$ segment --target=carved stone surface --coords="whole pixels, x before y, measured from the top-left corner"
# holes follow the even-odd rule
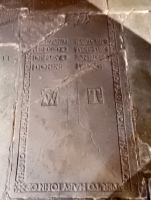
[[[0,0],[0,4],[5,8],[9,9],[24,8],[32,8],[33,4],[33,0]]]
[[[16,85],[18,62],[17,63],[18,57],[18,51],[12,47],[5,46],[1,46],[0,49],[0,89],[1,87],[0,94],[0,158],[1,162],[0,163],[0,175],[1,179],[0,184],[0,199],[4,199],[3,194],[5,190],[7,181],[8,181],[8,174],[10,174],[10,169],[8,169],[8,165],[10,164],[12,149],[11,143],[14,138],[13,125],[14,127],[15,118],[16,102],[17,98],[16,91]]]
[[[6,44],[7,43],[18,43],[18,35],[19,31],[18,22],[18,17],[19,11],[15,10],[7,10],[3,9],[5,10],[0,10],[0,43]]]
[[[67,14],[65,20],[65,25],[39,42],[22,55],[20,78],[19,98],[15,124],[15,132],[13,150],[12,166],[9,195],[12,198],[37,198],[60,197],[69,197],[84,198],[88,197],[101,198],[113,196],[120,197],[135,197],[137,194],[137,178],[133,177],[137,172],[137,168],[135,150],[135,145],[132,132],[130,106],[129,97],[124,59],[123,45],[120,40],[121,34],[120,26],[113,20],[105,15],[95,14]],[[48,14],[45,18],[52,18],[57,15]],[[46,26],[44,21],[40,28],[41,31]],[[23,30],[23,22],[19,30]]]

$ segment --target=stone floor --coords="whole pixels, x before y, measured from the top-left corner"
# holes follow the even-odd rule
[[[43,41],[45,37],[62,29],[65,23],[63,15],[69,15],[75,12],[78,17],[82,13],[88,13],[89,15],[98,14],[106,15],[118,25],[122,26],[121,40],[124,40],[122,50],[124,57],[126,72],[128,79],[128,84],[130,88],[130,93],[126,95],[130,96],[130,106],[129,113],[131,113],[133,125],[133,134],[136,141],[129,144],[135,149],[136,155],[136,161],[137,169],[137,173],[131,175],[131,179],[138,178],[138,193],[135,197],[123,194],[123,197],[114,193],[106,197],[101,196],[102,199],[129,199],[151,199],[151,88],[151,4],[151,0],[145,0],[64,0],[1,0],[0,3],[0,89],[0,164],[0,200],[11,199],[50,199],[49,195],[45,197],[31,195],[29,197],[23,194],[21,197],[12,197],[9,192],[11,187],[10,180],[13,164],[14,145],[17,145],[15,131],[16,122],[18,118],[16,114],[20,95],[19,88],[22,80],[21,67],[22,61],[21,57]],[[52,27],[49,21],[45,21],[45,16],[41,21],[34,16],[41,16],[46,13],[55,16],[56,21]],[[36,25],[35,31],[29,35],[27,34],[28,30]],[[79,198],[76,196],[67,194],[65,198]],[[90,195],[90,198],[95,198],[95,195]],[[56,198],[60,198],[60,195],[55,195]],[[88,198],[86,194],[83,198]]]

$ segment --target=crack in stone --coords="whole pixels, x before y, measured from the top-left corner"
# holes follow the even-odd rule
[[[121,22],[120,20],[120,23],[123,24],[134,11],[136,9],[132,8],[129,12],[124,13],[121,14],[122,13],[119,14]],[[125,18],[123,20],[123,14],[125,15]]]
[[[56,90],[57,90],[68,85],[77,78],[81,76],[87,72],[88,72],[94,69],[98,69],[97,64],[98,64],[97,62],[93,64],[92,63],[90,67],[87,67],[87,65],[82,65],[82,67],[83,69],[73,75],[69,77],[66,77],[62,80],[61,80],[59,84],[56,88]],[[103,61],[104,60],[109,59],[113,56],[115,56],[115,55],[120,53],[122,51],[120,50],[112,54],[108,55],[104,58],[99,60],[99,61]]]
[[[109,12],[109,2],[110,1],[106,0],[107,9]]]
[[[90,138],[95,149],[98,151],[99,155],[107,168],[111,173],[112,175],[120,180],[120,178],[116,175],[114,174],[112,170],[111,170],[107,164],[107,162],[103,157],[101,154],[100,147],[99,149],[95,143],[94,138],[93,140],[93,135],[94,133],[89,129],[85,128],[82,124],[80,120],[80,104],[78,103],[78,122],[81,127],[90,133]],[[81,102],[79,100],[79,94],[78,96],[79,92],[77,90],[78,100],[78,102]],[[78,82],[77,84],[77,89],[78,87]]]
[[[40,160],[41,155],[42,151],[49,143],[48,141],[44,146],[40,148],[39,156],[38,157],[37,161],[35,165],[27,177],[27,179],[30,177],[36,168]],[[51,140],[54,138],[58,131],[59,131],[61,130],[56,130],[54,134],[51,138]]]
[[[15,103],[13,111],[13,116],[12,129],[12,142],[14,142],[15,134],[15,128],[16,114],[16,104],[18,103]]]
[[[40,150],[38,158],[36,163],[34,167],[27,177],[27,179],[30,177],[36,168],[40,160],[41,154],[43,149],[48,143],[46,145],[40,148]]]
[[[52,35],[59,31],[60,30],[65,26],[66,26],[66,15],[64,14],[59,14],[61,15],[57,15],[61,17],[61,21],[60,22],[58,18],[57,21],[58,24],[56,25],[57,24],[53,24],[53,28],[51,25],[52,31],[51,29],[49,33],[43,33],[43,30],[38,30],[38,33],[41,33],[38,35],[39,39],[38,38],[36,43],[36,41],[31,41],[30,44],[27,44],[25,46],[26,41],[25,42],[21,36],[21,33],[19,37],[20,41],[22,41],[22,46],[22,50],[26,50],[22,53],[27,53],[28,51],[33,49],[34,48],[38,45],[39,45],[47,39],[45,38],[47,38]],[[36,38],[34,37],[33,37],[34,39]],[[24,48],[23,45],[24,45],[25,45]],[[46,36],[43,36],[44,35]]]

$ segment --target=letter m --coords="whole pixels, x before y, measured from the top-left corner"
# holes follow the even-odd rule
[[[44,89],[43,89],[41,93],[42,95],[42,101],[41,105],[44,106],[57,106],[58,102],[58,91],[57,90],[53,90],[48,88]]]

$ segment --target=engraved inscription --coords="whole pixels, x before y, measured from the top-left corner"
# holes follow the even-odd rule
[[[102,104],[103,102],[103,95],[102,88],[99,88],[95,89],[88,89],[88,103],[91,104]]]
[[[83,68],[83,66],[88,67],[90,67],[91,63],[92,62],[93,62],[92,65],[93,65],[98,69],[102,69],[102,65],[101,62],[102,60],[107,61],[108,59],[108,57],[107,56],[110,50],[109,45],[108,39],[104,38],[76,38],[75,40],[75,44],[76,46],[74,48],[75,56],[75,60],[79,62],[77,63],[76,64],[76,69],[80,69],[79,70]]]
[[[58,91],[47,88],[48,89],[43,89],[41,93],[42,95],[42,101],[41,105],[44,106],[57,106],[58,102]]]
[[[39,183],[35,184],[31,184],[30,186],[30,190],[34,192],[49,192],[60,191],[69,192],[73,191],[75,192],[90,191],[94,192],[99,191],[105,191],[103,192],[110,191],[120,191],[120,187],[119,184],[115,183],[116,184],[112,183],[77,183],[79,184],[73,183],[42,183]]]
[[[12,10],[10,11],[1,11],[0,14],[0,21],[1,29],[4,28],[8,27],[8,25],[11,25],[11,28],[13,28],[13,24],[9,24],[15,21],[13,20],[17,20],[18,12],[16,12]]]
[[[93,66],[94,66],[94,68],[98,69],[102,69],[102,64],[100,63],[83,63],[85,64],[81,63],[76,63],[76,68],[77,70],[81,70],[85,68],[89,68]]]
[[[58,46],[52,46],[54,47],[50,46],[39,46],[33,49],[34,54],[35,53],[46,52],[57,52],[62,53],[63,52],[67,52],[68,48],[67,47],[63,47],[62,45],[62,47]]]
[[[117,119],[119,138],[119,143],[121,159],[122,173],[123,178],[123,182],[124,184],[126,183],[125,189],[127,190],[131,190],[130,173],[129,161],[128,150],[127,139],[126,137],[124,121],[125,121],[124,117],[123,102],[121,86],[120,79],[119,68],[118,59],[116,55],[112,57],[112,68],[114,87],[115,102],[116,104]],[[112,19],[108,18],[109,37],[110,39],[110,52],[112,53],[116,52],[116,44],[114,26],[114,22]]]
[[[87,25],[89,23],[93,21],[93,17],[92,16],[87,14],[88,13],[81,13],[80,15],[78,14],[74,14],[76,13],[72,14],[68,16],[67,17],[68,20],[66,21],[72,22],[74,25],[74,27]]]
[[[31,54],[32,53],[28,52],[25,57],[24,76],[23,90],[22,97],[22,103],[21,114],[20,133],[20,141],[18,159],[18,164],[17,169],[16,180],[14,190],[16,192],[21,192],[26,191],[26,186],[24,182],[25,170],[26,151],[27,137],[28,116],[29,104],[29,99],[30,81],[30,77],[31,59]]]
[[[67,60],[67,55],[33,55],[33,61],[63,61]]]
[[[78,45],[107,45],[108,43],[108,39],[104,38],[78,38],[75,40],[75,44]]]
[[[97,54],[99,55],[93,55],[89,54],[91,55],[85,54],[87,55],[76,55],[76,60],[79,61],[98,61],[103,59],[107,57],[104,55]]]
[[[98,46],[100,47],[92,46],[81,46],[79,47],[75,47],[75,52],[78,53],[108,53],[109,51],[109,47],[106,47],[102,46],[104,47]]]
[[[63,68],[62,64],[54,63],[49,63],[47,64],[34,64],[33,63],[32,68],[33,72],[35,70],[59,70],[63,69]]]
[[[51,39],[53,38],[47,38],[46,40],[46,44],[53,45],[67,45],[68,43],[68,39],[64,38],[57,38]]]
[[[2,56],[2,60],[5,61],[9,61],[10,59],[11,58],[7,55],[3,55],[5,56]]]

